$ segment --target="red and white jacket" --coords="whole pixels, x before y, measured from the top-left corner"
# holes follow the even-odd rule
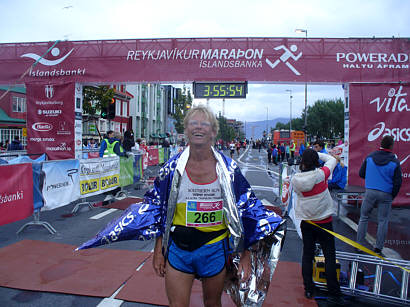
[[[324,166],[311,171],[296,173],[291,180],[294,191],[298,195],[295,210],[295,217],[302,220],[310,220],[319,222],[330,221],[329,217],[335,213],[335,206],[333,205],[333,201],[329,192],[327,182],[329,177],[332,173],[337,163],[336,159],[329,155],[321,153],[319,153],[319,159],[325,162]]]

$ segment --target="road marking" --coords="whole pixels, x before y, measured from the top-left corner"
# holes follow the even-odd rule
[[[88,219],[99,219],[107,215],[112,213],[113,212],[117,211],[118,209],[111,208],[111,209],[105,211],[101,213],[91,217]]]
[[[388,258],[398,259],[402,260],[402,258],[399,253],[398,253],[392,249],[385,247],[383,249],[383,254]],[[340,216],[338,217],[342,221],[357,233],[358,228],[358,224],[357,224],[352,220],[346,216]],[[367,232],[365,238],[367,242],[374,246],[376,243],[376,239],[368,233]]]
[[[265,186],[252,186],[250,187],[254,190],[259,190],[272,191],[272,193],[274,189],[273,187]]]
[[[262,200],[261,201],[264,206],[273,207],[277,207],[271,203],[266,199],[264,199]]]
[[[96,306],[99,307],[118,307],[122,305],[123,301],[124,300],[120,300],[112,298],[105,298]],[[117,294],[116,292],[115,295]]]

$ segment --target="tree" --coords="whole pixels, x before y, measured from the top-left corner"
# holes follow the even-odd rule
[[[175,120],[174,126],[176,131],[181,134],[184,133],[184,125],[183,121],[186,113],[192,106],[192,98],[190,90],[187,90],[187,89],[184,84],[181,95],[177,95],[177,97],[174,101],[175,109],[175,113],[172,115]]]
[[[102,86],[87,86],[83,87],[83,112],[93,117],[95,115],[99,112],[106,109],[108,105],[112,100],[115,92],[114,89],[108,86],[104,85]]]
[[[340,99],[332,100],[325,99],[316,101],[313,106],[308,107],[307,114],[307,130],[310,135],[319,138],[325,138],[330,139],[342,136],[344,127],[344,105],[342,99],[338,98]]]
[[[303,130],[303,127],[304,123],[302,118],[293,118],[292,121],[292,130]],[[288,130],[290,129],[289,122],[285,123],[279,122],[277,122],[275,128],[275,130]]]
[[[231,141],[236,138],[236,134],[234,128],[228,125],[227,120],[226,118],[220,115],[217,119],[219,124],[219,131],[217,137],[218,140],[221,139],[225,142],[227,142]]]
[[[318,138],[326,138],[331,139],[343,136],[344,122],[344,106],[343,102],[340,98],[331,100],[327,99],[316,101],[313,106],[309,106],[307,110],[307,133],[312,136]],[[300,117],[292,119],[292,130],[298,130],[303,131],[305,114],[305,109]],[[276,130],[289,130],[289,122],[285,123],[278,122],[275,127]]]

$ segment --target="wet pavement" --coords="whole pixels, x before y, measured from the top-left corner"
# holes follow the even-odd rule
[[[90,210],[87,206],[81,207],[78,213],[72,214],[71,210],[74,204],[49,211],[41,212],[41,220],[49,221],[57,230],[57,234],[51,235],[43,227],[30,227],[16,237],[15,231],[32,218],[2,226],[0,234],[0,248],[10,245],[24,239],[39,240],[68,244],[77,246],[91,237],[96,233],[108,222],[121,214],[121,210],[114,211],[110,214],[98,219],[91,219],[98,213],[108,212],[107,208],[101,204],[106,195],[99,195],[89,200],[96,204],[95,208]],[[0,306],[88,306],[97,306],[102,302],[102,298],[56,293],[38,292],[0,287]],[[276,210],[281,207],[277,196],[278,188],[278,168],[272,165],[268,167],[274,171],[269,177],[266,171],[266,157],[255,150],[248,153],[240,165],[242,171],[254,189],[256,196],[264,202],[268,201]],[[409,242],[407,226],[410,222],[410,208],[393,208],[386,243],[386,247],[393,249],[404,259],[409,259]],[[344,206],[340,217],[335,217],[333,223],[335,231],[355,241],[356,232],[352,224],[359,223],[360,209],[350,205]],[[279,260],[301,263],[302,243],[292,222],[289,220],[287,237]],[[401,274],[396,268],[386,270],[383,274],[382,293],[398,296],[397,292],[401,283]],[[153,241],[124,241],[104,246],[103,249],[118,250],[123,250],[151,252],[153,248]],[[146,170],[142,184],[125,188],[130,196],[142,197],[152,184],[152,179],[158,174],[159,166],[150,167]],[[384,302],[349,296],[347,306],[394,306]],[[371,288],[374,281],[374,265],[363,265],[359,268],[364,272],[363,286]],[[373,211],[369,225],[369,233],[375,238],[376,230],[377,210]],[[337,251],[354,252],[354,248],[337,239],[335,241]],[[326,292],[319,292],[315,302],[318,306],[326,306]],[[139,303],[122,301],[122,306],[155,306]],[[350,270],[349,262],[341,261],[342,271],[346,273]],[[77,267],[78,263],[64,263],[68,267]],[[45,279],[55,279],[55,275],[46,274]]]
[[[395,251],[400,255],[403,260],[410,260],[410,233],[409,229],[410,221],[410,208],[401,208],[393,207],[391,213],[388,231],[387,236],[385,242],[385,248],[389,248]],[[369,220],[368,227],[368,233],[374,238],[376,238],[377,228],[377,209],[373,209]],[[358,208],[354,206],[350,206],[346,208],[348,209],[347,217],[357,224],[359,223],[360,215],[360,207]]]

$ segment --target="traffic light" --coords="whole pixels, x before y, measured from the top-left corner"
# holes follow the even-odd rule
[[[107,118],[110,119],[114,119],[115,117],[116,110],[116,106],[115,103],[116,103],[114,98],[113,97],[107,108]]]
[[[107,119],[107,108],[103,109],[101,111],[101,118],[106,119]]]

